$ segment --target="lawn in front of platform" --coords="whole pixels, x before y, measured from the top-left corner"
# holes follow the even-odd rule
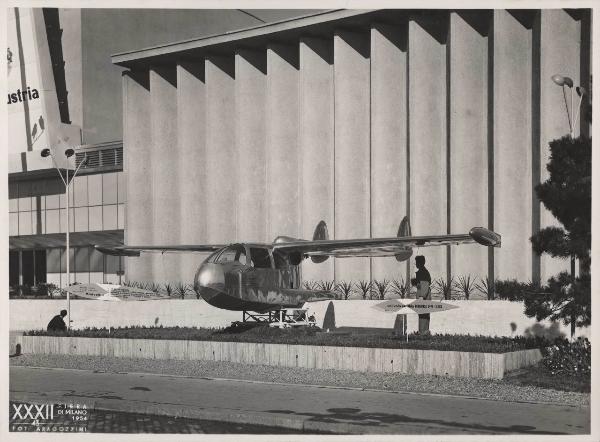
[[[408,338],[395,336],[391,329],[339,329],[330,333],[324,332],[319,329],[307,327],[290,329],[279,329],[261,325],[249,328],[243,327],[219,329],[184,327],[144,327],[102,328],[89,328],[67,332],[28,331],[26,335],[41,336],[65,336],[99,338],[151,339],[241,342],[256,343],[353,347],[382,348],[398,348],[491,353],[503,353],[521,350],[546,347],[550,344],[546,339],[537,337],[493,337],[462,335],[425,335],[411,334]]]

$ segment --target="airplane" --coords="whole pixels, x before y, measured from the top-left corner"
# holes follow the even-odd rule
[[[261,314],[302,306],[305,302],[331,299],[335,296],[330,292],[302,289],[300,267],[303,260],[309,258],[315,263],[325,262],[329,257],[341,258],[350,257],[394,257],[401,262],[411,258],[414,247],[454,245],[476,243],[490,247],[501,247],[501,235],[482,227],[474,227],[466,234],[453,234],[433,236],[411,236],[410,224],[406,216],[401,222],[397,237],[330,240],[326,223],[321,220],[316,227],[312,241],[279,235],[272,243],[235,243],[227,245],[192,245],[118,246],[106,247],[98,244],[94,247],[102,253],[117,256],[136,257],[145,252],[212,252],[198,267],[194,280],[195,288],[206,302],[218,308],[244,312],[244,323],[247,315],[256,320]]]

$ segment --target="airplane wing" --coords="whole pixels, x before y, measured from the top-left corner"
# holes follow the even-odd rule
[[[371,257],[394,256],[414,247],[419,247],[453,245],[476,243],[486,246],[501,247],[501,235],[482,227],[475,227],[467,234],[416,236],[377,238],[303,241],[302,240],[277,243],[273,245],[274,250],[278,250],[285,253],[300,253],[312,257],[318,257],[331,256],[340,258],[347,257]]]
[[[167,253],[172,252],[214,252],[226,246],[224,245],[176,245],[154,246],[112,246],[110,247],[95,245],[95,247],[100,253],[116,256],[126,256],[135,257],[140,256],[141,252]]]

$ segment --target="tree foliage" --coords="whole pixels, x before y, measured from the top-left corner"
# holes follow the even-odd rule
[[[550,158],[547,167],[549,178],[543,183],[536,186],[536,194],[544,205],[562,225],[562,227],[547,227],[541,230],[531,238],[533,249],[539,255],[545,253],[551,256],[565,259],[574,257],[580,260],[581,275],[575,279],[566,271],[549,279],[547,284],[540,292],[532,293],[525,297],[526,311],[527,316],[534,316],[539,320],[547,318],[578,326],[589,325],[591,320],[591,287],[590,282],[591,250],[591,139],[565,137],[550,142]]]

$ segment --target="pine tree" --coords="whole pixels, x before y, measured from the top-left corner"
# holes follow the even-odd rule
[[[591,254],[591,139],[581,137],[573,139],[568,136],[550,142],[550,158],[547,168],[550,175],[547,181],[536,186],[536,194],[544,205],[562,225],[562,227],[547,227],[541,230],[531,238],[534,251],[540,255],[546,252],[549,256],[572,260],[571,273],[563,272],[549,279],[547,284],[541,292],[527,295],[525,299],[526,314],[539,320],[548,318],[552,320],[561,320],[566,324],[571,324],[571,335],[577,326],[588,326],[591,322],[591,283],[590,278]],[[574,277],[574,258],[580,261],[580,276]]]

